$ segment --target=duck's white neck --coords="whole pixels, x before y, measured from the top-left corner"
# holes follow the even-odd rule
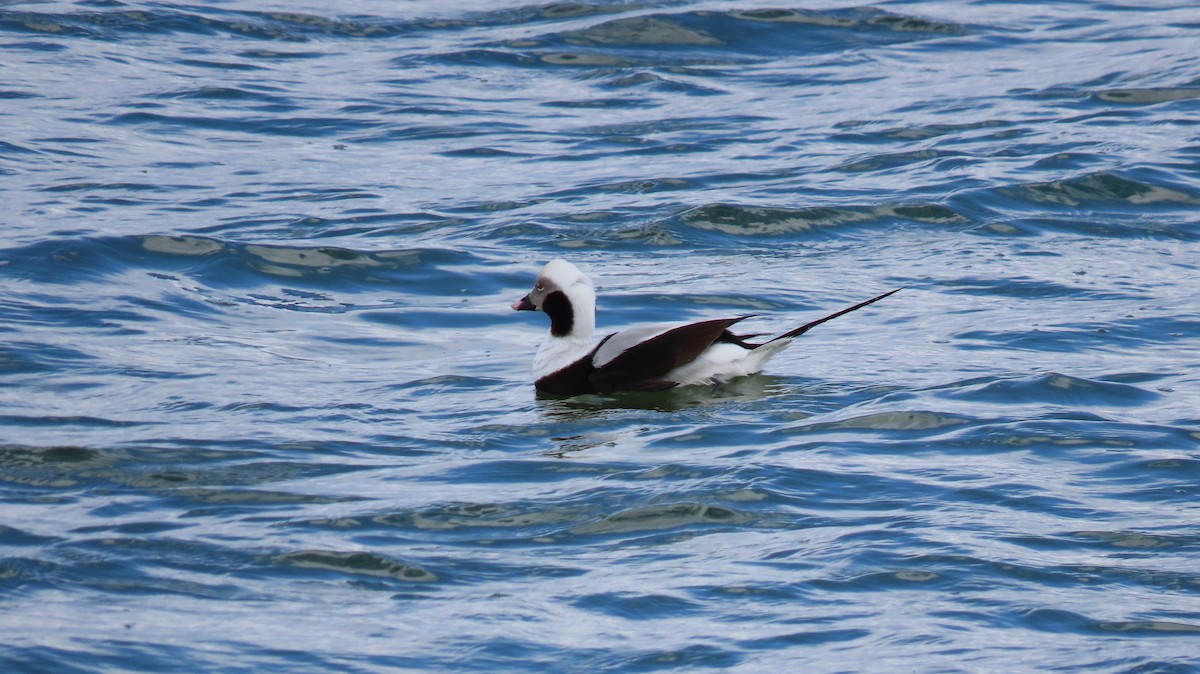
[[[593,336],[595,332],[595,318],[594,299],[581,297],[572,302],[572,317],[571,330],[565,335],[555,335],[553,329],[548,331],[537,351],[533,365],[535,379],[551,374],[573,363],[588,353],[593,347]]]

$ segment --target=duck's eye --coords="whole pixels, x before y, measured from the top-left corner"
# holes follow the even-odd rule
[[[542,283],[537,283],[536,286],[536,290],[540,291],[545,289]]]

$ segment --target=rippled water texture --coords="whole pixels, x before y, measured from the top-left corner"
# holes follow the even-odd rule
[[[1193,2],[818,2],[792,6],[723,2],[507,4],[494,2],[154,3],[0,3],[0,670],[14,672],[185,671],[1018,671],[1183,672],[1200,670],[1200,18]],[[509,310],[544,261],[567,256],[597,278],[602,328],[756,313],[749,330],[777,333],[898,286],[903,292],[811,331],[758,375],[718,388],[559,400],[535,398],[529,367],[546,318]]]

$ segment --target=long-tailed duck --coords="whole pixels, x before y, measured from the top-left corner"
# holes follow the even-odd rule
[[[797,338],[815,326],[888,297],[899,288],[841,310],[760,343],[748,341],[760,335],[736,335],[728,329],[749,315],[678,325],[663,324],[632,328],[607,335],[594,345],[592,339],[595,328],[595,292],[591,280],[572,263],[559,259],[548,262],[539,274],[534,289],[511,307],[515,310],[539,310],[550,316],[551,329],[539,348],[534,363],[535,388],[540,392],[560,396],[627,391],[657,391],[684,385],[721,383],[730,379],[759,372],[765,363]]]

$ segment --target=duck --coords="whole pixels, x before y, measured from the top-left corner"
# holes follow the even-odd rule
[[[750,341],[763,336],[759,334],[735,334],[730,328],[754,314],[677,324],[658,324],[635,327],[608,334],[596,341],[596,292],[591,278],[566,259],[553,259],[542,268],[531,291],[510,306],[515,311],[541,311],[549,317],[551,327],[536,353],[533,364],[534,385],[537,393],[558,397],[626,392],[652,392],[693,385],[720,385],[732,379],[760,372],[768,361],[813,327],[867,306],[898,292],[901,287],[838,311],[761,342]]]

